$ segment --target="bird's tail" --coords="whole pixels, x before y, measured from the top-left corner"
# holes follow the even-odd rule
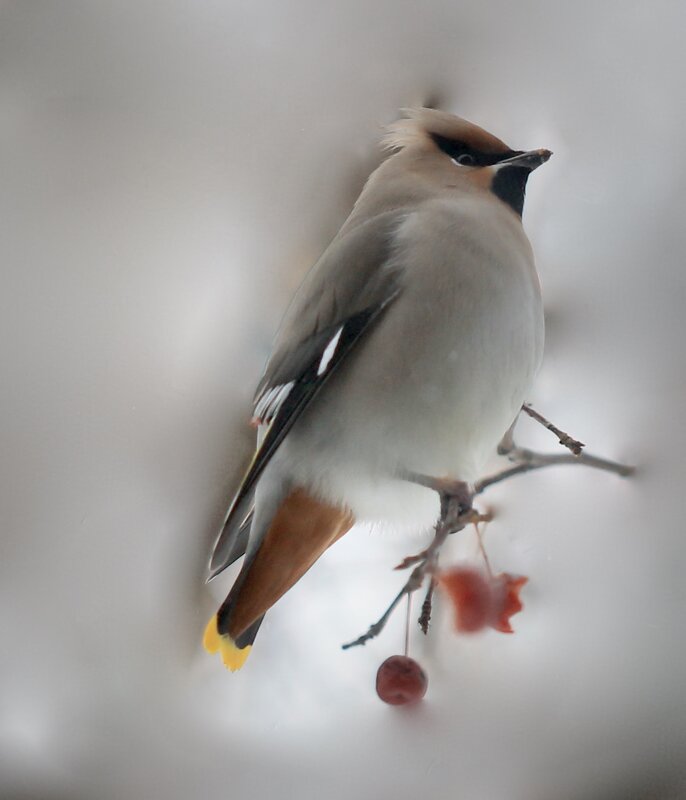
[[[323,553],[326,549],[349,530],[355,521],[348,510],[326,504],[298,488],[284,499],[256,546],[251,542],[240,573],[226,599],[205,629],[204,646],[211,653],[220,653],[225,666],[232,671],[240,669],[248,655],[266,611],[295,584]]]
[[[209,620],[204,633],[203,644],[207,652],[211,654],[219,653],[226,668],[233,672],[239,670],[243,665],[249,654],[264,616],[255,621],[251,626],[234,641],[229,635],[220,635],[217,626],[217,614]]]

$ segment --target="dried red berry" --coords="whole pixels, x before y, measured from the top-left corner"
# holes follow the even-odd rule
[[[523,609],[523,605],[519,596],[521,589],[529,580],[525,577],[512,575],[505,573],[495,576],[486,575],[477,569],[466,567],[455,567],[439,573],[437,577],[439,585],[449,596],[455,608],[455,628],[461,632],[474,632],[489,626],[501,632],[513,633],[509,618]]]
[[[376,691],[381,700],[391,705],[401,705],[418,702],[423,698],[427,690],[428,684],[427,676],[419,664],[411,657],[396,655],[388,658],[379,667],[376,678]]]
[[[492,578],[491,584],[492,596],[492,605],[491,618],[489,624],[496,630],[507,633],[513,633],[509,618],[523,609],[523,605],[519,596],[520,589],[527,583],[528,578],[521,576],[515,576],[507,573],[503,573]]]
[[[455,611],[455,628],[461,632],[475,632],[481,630],[488,624],[491,608],[491,592],[487,578],[481,571],[472,568],[456,567],[440,573],[438,577],[439,584],[449,595],[454,605]]]

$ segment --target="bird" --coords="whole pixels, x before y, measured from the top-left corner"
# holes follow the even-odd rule
[[[532,249],[522,225],[525,190],[531,172],[550,158],[550,150],[516,151],[478,125],[439,109],[413,108],[385,130],[382,145],[388,155],[368,179],[348,218],[301,284],[285,314],[255,394],[252,423],[257,429],[257,445],[252,461],[232,501],[210,558],[209,581],[243,556],[241,569],[228,595],[206,627],[203,641],[206,651],[218,654],[231,672],[243,667],[266,612],[303,576],[319,557],[358,521],[429,530],[439,518],[439,499],[430,481],[474,482],[515,420],[530,391],[543,356],[544,324],[540,284]]]

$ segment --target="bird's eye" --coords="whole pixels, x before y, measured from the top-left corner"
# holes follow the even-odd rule
[[[476,162],[475,158],[471,154],[465,153],[452,159],[455,163],[461,166],[475,166]]]

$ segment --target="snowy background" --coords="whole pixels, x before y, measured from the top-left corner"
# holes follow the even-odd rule
[[[468,800],[669,800],[686,797],[686,683],[684,487],[686,367],[684,5],[676,2],[443,1],[87,2],[17,2],[0,4],[0,349],[3,375],[0,384],[0,794],[1,800],[247,798],[464,798]],[[597,453],[641,465],[633,481],[577,468],[560,468],[514,480],[486,496],[500,514],[486,534],[494,567],[530,576],[514,636],[454,637],[444,608],[428,641],[413,635],[412,651],[430,673],[428,699],[414,710],[386,707],[374,695],[377,664],[402,648],[402,612],[378,641],[344,654],[338,646],[361,633],[386,605],[402,578],[389,567],[424,542],[356,528],[270,613],[244,671],[232,676],[200,648],[201,632],[232,577],[204,586],[209,549],[250,445],[248,403],[287,298],[344,219],[367,174],[378,164],[380,131],[404,106],[432,102],[481,124],[516,148],[549,147],[555,156],[531,178],[524,221],[537,255],[549,316],[546,358],[532,401]],[[555,451],[555,440],[525,420],[519,441]]]

